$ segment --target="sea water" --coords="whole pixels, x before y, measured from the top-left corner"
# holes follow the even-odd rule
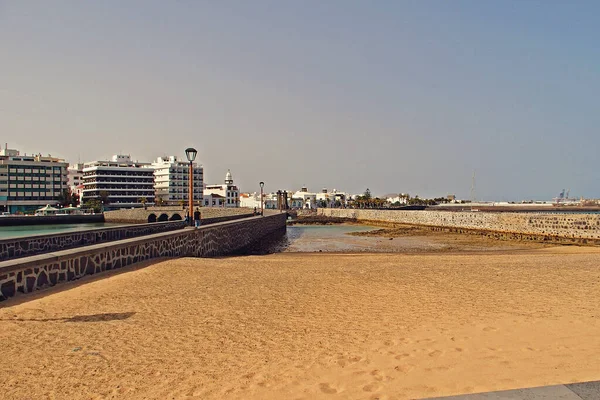
[[[0,240],[19,237],[25,237],[49,234],[58,234],[92,229],[114,227],[124,224],[106,223],[82,223],[80,224],[68,224],[32,225],[10,226],[0,227]]]

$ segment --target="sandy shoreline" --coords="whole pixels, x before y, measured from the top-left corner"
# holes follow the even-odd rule
[[[284,254],[217,259],[188,259],[170,260],[61,287],[33,297],[11,300],[0,308],[0,339],[3,344],[0,384],[3,399],[41,398],[206,399],[278,399],[283,398],[404,399],[600,379],[600,299],[596,295],[600,282],[597,259],[600,253],[596,248],[557,247],[510,254],[346,254]]]

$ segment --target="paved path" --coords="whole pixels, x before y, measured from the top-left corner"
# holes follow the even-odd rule
[[[600,381],[571,384],[520,389],[485,393],[433,398],[428,400],[596,400],[600,399]]]

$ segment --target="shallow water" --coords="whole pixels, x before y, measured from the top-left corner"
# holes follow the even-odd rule
[[[25,237],[48,234],[58,234],[92,229],[114,227],[124,224],[106,223],[84,223],[82,224],[64,224],[42,225],[14,226],[10,226],[0,227],[0,240],[2,240],[17,237]]]
[[[356,232],[361,232],[381,229],[381,227],[361,225],[340,224],[342,225],[298,225],[288,226],[286,234],[278,237],[267,243],[261,243],[260,247],[249,252],[253,254],[264,254],[281,252],[310,253],[318,252],[341,253],[385,252],[383,253],[433,251],[445,249],[447,245],[425,237],[400,237],[392,239],[383,237],[355,236],[347,233]]]
[[[286,236],[288,241],[285,251],[290,252],[319,252],[317,251],[336,252],[358,250],[364,251],[366,242],[373,238],[351,236],[347,233],[375,230],[380,228],[372,226],[356,225],[294,225],[287,227],[287,232]]]

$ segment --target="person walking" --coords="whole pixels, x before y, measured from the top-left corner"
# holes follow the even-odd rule
[[[200,227],[201,223],[201,213],[198,207],[196,209],[193,214],[195,227],[196,229]]]

